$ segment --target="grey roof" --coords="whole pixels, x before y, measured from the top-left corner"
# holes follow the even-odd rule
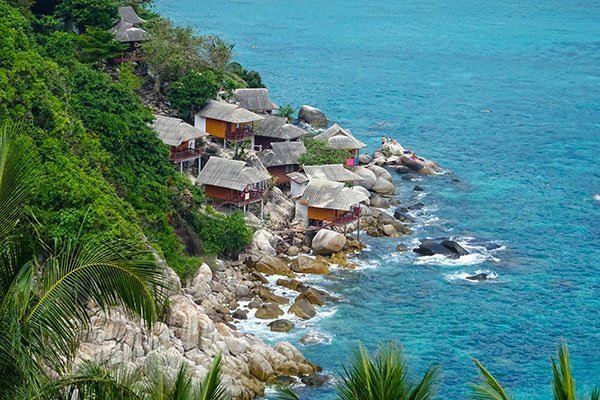
[[[140,28],[135,27],[133,23],[123,20],[114,26],[111,30],[115,35],[115,39],[120,42],[128,43],[131,42],[139,42],[148,40],[150,36],[146,31]]]
[[[366,144],[355,138],[353,134],[348,130],[342,128],[336,123],[329,128],[325,131],[315,137],[314,139],[328,142],[329,147],[337,149],[357,149],[366,147]]]
[[[287,123],[287,119],[285,117],[266,115],[263,120],[259,122],[255,128],[255,135],[287,140],[295,140],[307,134],[307,132],[297,126]]]
[[[154,115],[155,119],[151,126],[155,130],[162,141],[166,144],[172,146],[177,146],[184,142],[189,140],[202,138],[208,135],[207,133],[189,124],[178,118],[174,118],[160,115]]]
[[[359,181],[364,179],[350,170],[346,169],[342,164],[328,164],[324,165],[304,166],[303,169],[309,180],[314,180],[312,179],[339,182]]]
[[[264,118],[237,105],[213,100],[211,100],[200,110],[199,115],[202,117],[233,123],[247,123],[261,120]]]
[[[129,22],[134,24],[138,24],[146,22],[146,21],[138,16],[134,9],[130,6],[123,6],[118,8],[118,14],[121,19],[121,20]]]
[[[215,157],[211,157],[206,164],[200,173],[197,182],[205,185],[209,185],[227,188],[239,191],[243,190],[249,185],[269,180],[270,176],[266,173],[255,168],[247,166],[246,162]]]
[[[268,91],[266,88],[246,88],[242,89],[238,89],[234,91],[234,101],[242,107],[252,111],[270,111],[279,109],[279,106],[270,99]]]
[[[308,176],[307,178],[306,174],[299,172],[293,172],[286,175],[293,181],[299,184],[300,184],[304,183],[308,181]]]
[[[265,167],[270,167],[287,165],[298,164],[298,158],[307,151],[303,142],[273,142],[270,149],[265,150],[259,153],[259,157]]]
[[[348,211],[353,206],[368,199],[366,195],[353,189],[345,187],[343,183],[319,180],[311,180],[308,184],[300,200],[301,202],[305,202],[308,206],[313,207]]]

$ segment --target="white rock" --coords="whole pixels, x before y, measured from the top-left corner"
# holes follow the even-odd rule
[[[353,169],[353,172],[360,176],[363,180],[355,181],[353,185],[361,186],[369,190],[372,189],[376,182],[377,178],[373,172],[366,167],[358,166]]]
[[[380,176],[376,181],[375,185],[370,189],[380,194],[387,195],[391,195],[395,193],[395,188],[393,184],[391,182]]]
[[[346,237],[342,234],[326,229],[322,229],[314,236],[312,243],[312,249],[314,254],[321,255],[327,255],[341,251],[346,243]]]

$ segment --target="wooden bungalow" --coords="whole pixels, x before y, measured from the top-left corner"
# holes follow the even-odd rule
[[[236,142],[247,140],[251,141],[252,148],[254,148],[254,123],[263,119],[263,117],[243,108],[238,105],[212,100],[210,100],[199,112],[195,114],[195,126],[201,130],[205,131],[214,138],[222,139],[225,149],[228,144],[232,145]]]
[[[305,226],[341,226],[356,221],[360,216],[360,203],[369,199],[364,193],[345,186],[342,182],[337,182],[318,180],[310,180],[301,198],[296,203],[296,217],[303,221]]]
[[[298,160],[300,156],[306,152],[306,149],[303,142],[274,142],[269,149],[265,150],[258,154],[261,161],[270,173],[276,177],[276,184],[286,184],[290,182],[290,178],[287,174],[298,171],[299,167]]]
[[[292,197],[302,195],[310,180],[320,180],[325,181],[340,182],[345,184],[349,184],[353,182],[362,180],[363,178],[347,169],[341,164],[327,164],[325,165],[303,166],[303,173],[296,172],[288,174],[291,189],[290,193]]]
[[[138,61],[142,59],[141,50],[138,46],[143,42],[149,40],[150,36],[140,25],[146,21],[138,16],[134,9],[130,6],[118,7],[118,12],[120,20],[111,30],[115,36],[115,40],[128,45],[128,47],[119,58],[115,59],[116,62]]]
[[[366,144],[355,138],[353,134],[349,130],[341,128],[338,124],[335,124],[313,139],[318,140],[326,141],[329,147],[335,149],[341,149],[348,150],[349,154],[349,157],[346,161],[346,165],[351,166],[358,164],[358,156],[360,149],[366,147]]]
[[[246,162],[215,157],[213,155],[208,161],[198,177],[197,182],[204,186],[206,196],[218,205],[231,205],[237,207],[245,207],[250,204],[260,202],[262,212],[263,200],[269,185],[270,178],[269,174],[256,168],[248,166]]]
[[[157,133],[159,137],[170,149],[170,161],[180,166],[182,172],[185,164],[197,160],[199,172],[201,169],[201,158],[203,151],[201,147],[202,141],[208,134],[200,130],[178,118],[174,118],[160,115],[155,115],[154,122],[150,125]]]
[[[244,88],[235,90],[233,94],[233,101],[245,109],[261,114],[272,114],[274,110],[279,110],[279,106],[272,101],[266,88]]]
[[[263,120],[256,123],[255,132],[255,145],[262,149],[269,148],[272,143],[279,142],[286,142],[298,140],[307,134],[307,132],[296,126],[288,123],[285,117],[266,115]]]

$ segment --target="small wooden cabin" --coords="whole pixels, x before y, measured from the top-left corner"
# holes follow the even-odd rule
[[[324,165],[303,166],[303,172],[294,172],[289,174],[291,191],[290,194],[292,197],[302,195],[310,180],[317,180],[339,182],[346,184],[350,184],[356,181],[363,180],[363,178],[344,167],[342,164],[326,164]]]
[[[118,12],[120,20],[111,30],[115,36],[115,40],[128,45],[128,47],[119,58],[115,59],[116,62],[138,61],[142,59],[141,48],[139,47],[142,42],[149,40],[150,36],[140,25],[146,21],[138,16],[134,9],[129,6],[118,7]]]
[[[260,150],[269,148],[272,143],[295,141],[301,138],[307,134],[307,132],[296,126],[288,123],[285,117],[266,115],[264,119],[256,123],[255,130],[255,145],[259,146]]]
[[[244,207],[250,204],[258,202],[262,203],[268,187],[270,178],[269,174],[256,168],[248,166],[246,162],[215,157],[213,155],[208,161],[198,177],[197,183],[203,185],[206,196],[218,205],[232,205],[236,207]]]
[[[302,196],[296,203],[296,217],[303,221],[305,226],[325,226],[323,225],[336,226],[344,225],[356,221],[360,216],[360,203],[369,199],[364,193],[345,186],[343,183],[339,182],[316,180],[311,180],[306,187]]]
[[[254,123],[263,119],[263,117],[245,109],[237,105],[214,100],[210,100],[199,112],[195,114],[195,126],[215,138],[222,139],[225,149],[228,143],[233,144],[240,141],[247,140],[251,141],[252,149],[254,146]]]
[[[202,131],[178,118],[174,118],[160,115],[155,115],[154,122],[150,125],[157,133],[159,137],[170,149],[170,161],[180,166],[180,170],[183,171],[185,164],[189,162],[197,160],[198,164],[198,172],[201,168],[201,157],[203,153],[202,145],[203,139],[209,135]]]
[[[360,149],[366,147],[366,144],[355,138],[353,134],[349,130],[341,128],[338,124],[334,124],[324,132],[314,137],[315,140],[327,141],[329,147],[335,149],[341,149],[348,150],[349,154],[349,157],[346,161],[346,165],[351,166],[358,165],[358,156]]]
[[[265,150],[258,154],[261,161],[270,173],[276,177],[276,184],[286,184],[290,182],[290,178],[287,174],[298,171],[299,167],[298,160],[300,156],[306,152],[306,148],[302,142],[274,142],[269,149]]]
[[[259,114],[272,114],[274,110],[279,110],[279,106],[272,101],[266,88],[244,88],[235,90],[233,94],[233,101],[243,108]]]

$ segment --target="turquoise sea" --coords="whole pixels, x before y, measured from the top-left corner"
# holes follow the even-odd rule
[[[200,33],[215,33],[236,44],[236,58],[247,67],[260,71],[275,101],[281,104],[312,104],[370,144],[372,151],[385,133],[454,173],[417,182],[426,190],[416,198],[412,183],[397,178],[399,197],[404,203],[424,202],[413,236],[399,239],[368,239],[371,248],[360,257],[363,268],[354,272],[341,271],[316,283],[344,299],[295,334],[267,337],[271,340],[297,341],[307,331],[319,331],[327,340],[317,345],[298,347],[310,358],[334,374],[359,339],[372,350],[382,339],[401,341],[412,365],[421,374],[429,363],[443,364],[441,399],[464,399],[468,393],[467,383],[477,376],[470,358],[479,358],[515,393],[530,400],[546,400],[551,398],[549,357],[561,337],[569,342],[577,385],[581,389],[600,382],[600,198],[600,155],[600,3],[596,0],[481,0],[297,1],[155,0],[157,10],[181,24],[193,26]],[[393,252],[397,243],[413,244],[423,237],[451,236],[470,246],[473,254],[454,262]],[[332,388],[300,389],[302,399],[334,399]],[[497,273],[496,282],[470,283],[461,278],[479,270]]]

